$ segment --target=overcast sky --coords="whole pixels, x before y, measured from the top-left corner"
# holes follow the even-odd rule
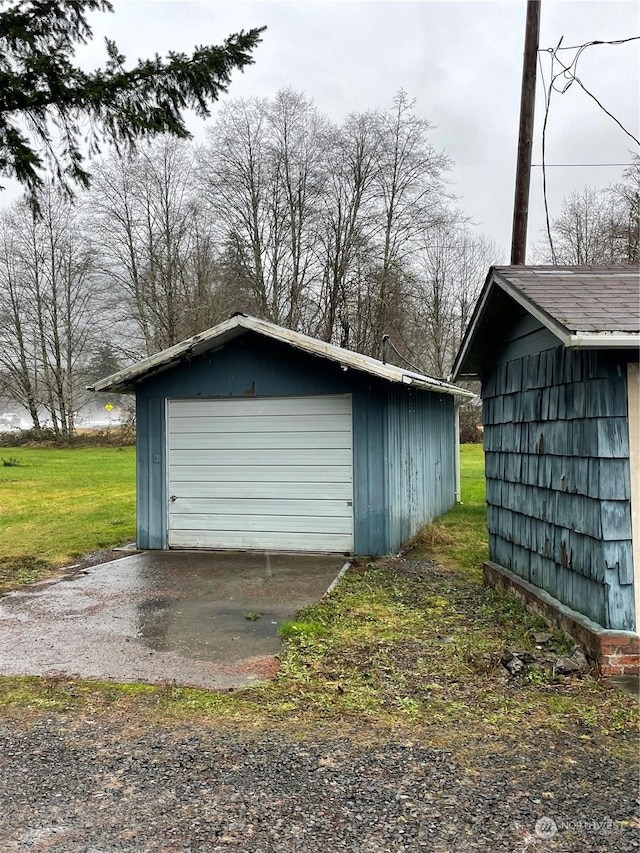
[[[525,0],[472,0],[358,1],[338,0],[275,2],[242,2],[238,0],[114,0],[115,14],[93,16],[95,40],[82,59],[103,62],[103,36],[113,37],[130,60],[174,49],[188,51],[196,44],[217,44],[234,31],[265,25],[269,27],[254,54],[255,65],[235,75],[227,97],[271,97],[283,86],[306,92],[324,114],[338,121],[350,112],[388,107],[400,87],[416,100],[416,111],[435,125],[431,141],[453,159],[452,179],[462,207],[503,252],[502,261],[508,261],[512,212],[526,6]],[[566,94],[552,97],[547,140],[547,162],[563,164],[628,163],[636,144],[574,84]],[[563,35],[563,45],[578,45],[591,40],[614,40],[640,35],[640,5],[632,0],[590,0],[542,0],[540,48],[555,46]],[[591,47],[582,54],[578,71],[580,79],[635,136],[639,137],[639,41],[624,45]],[[602,186],[619,179],[623,167],[570,167],[549,169],[551,213],[557,215],[563,197],[586,184]],[[528,247],[540,238],[544,223],[540,168],[533,169]],[[533,163],[539,163],[544,90],[539,79]],[[197,138],[203,138],[203,123],[194,119],[190,126]],[[544,57],[544,72],[548,75],[549,61]]]

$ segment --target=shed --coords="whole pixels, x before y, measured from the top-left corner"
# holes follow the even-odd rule
[[[486,567],[494,583],[513,582],[561,612],[596,631],[637,631],[640,611],[640,425],[638,373],[640,334],[640,280],[637,266],[513,266],[491,268],[454,365],[453,379],[481,379],[483,411],[490,564]]]
[[[457,405],[473,395],[448,383],[408,371],[240,313],[221,324],[96,383],[93,390],[136,394],[137,420],[137,545],[146,549],[187,548],[281,550],[375,554],[393,552],[423,524],[446,511],[456,501]]]

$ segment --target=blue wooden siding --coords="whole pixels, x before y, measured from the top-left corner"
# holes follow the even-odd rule
[[[343,371],[340,366],[248,333],[217,351],[186,361],[143,382],[137,389],[138,448],[137,453],[137,540],[139,548],[166,548],[166,516],[165,399],[334,394],[352,394],[353,425],[354,536],[356,553],[377,555],[393,552],[424,523],[445,512],[455,501],[454,453],[455,449],[453,397],[395,385],[352,371]]]
[[[394,549],[416,532],[422,524],[447,511],[455,501],[455,442],[452,399],[443,395],[426,394],[410,388],[396,386],[389,389],[386,396],[385,443],[387,506],[386,524],[388,541]]]
[[[164,439],[166,402],[158,397],[137,395],[136,410],[136,490],[137,538],[138,548],[161,549],[166,548],[166,444]]]
[[[544,589],[565,604],[607,628],[629,630],[635,629],[625,355],[566,349],[530,316],[517,325],[495,363],[483,376],[482,387],[490,559]]]

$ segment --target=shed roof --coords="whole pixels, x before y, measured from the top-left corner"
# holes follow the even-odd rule
[[[414,386],[421,389],[452,395],[462,400],[474,397],[472,393],[447,382],[401,368],[355,352],[244,314],[237,314],[224,322],[90,385],[88,390],[133,393],[137,384],[184,361],[221,346],[234,339],[251,332],[282,342],[294,348],[339,364],[345,368],[349,368],[372,375],[391,382]]]
[[[489,343],[499,337],[514,304],[525,310],[547,328],[567,347],[580,347],[588,349],[632,349],[640,346],[640,270],[639,266],[608,265],[604,266],[495,266],[491,268],[454,364],[453,378],[480,376]]]

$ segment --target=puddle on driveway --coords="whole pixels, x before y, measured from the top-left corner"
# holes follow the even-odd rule
[[[54,674],[122,681],[165,682],[213,688],[241,686],[259,679],[266,657],[276,655],[281,648],[277,627],[304,606],[319,601],[345,561],[340,556],[174,551],[148,552],[119,559],[52,582],[46,582],[0,597],[0,674]]]

